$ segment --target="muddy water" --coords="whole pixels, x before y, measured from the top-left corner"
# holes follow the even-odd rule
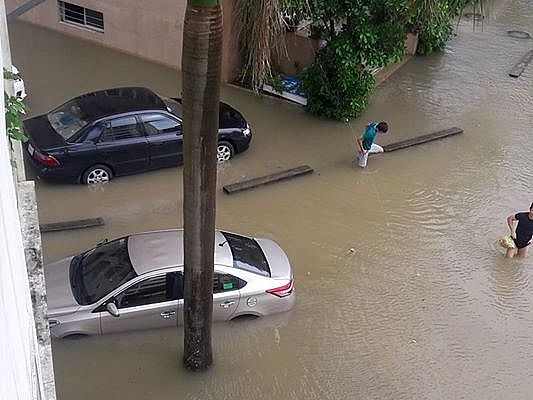
[[[523,261],[505,261],[495,241],[506,232],[505,216],[528,207],[532,200],[530,185],[533,162],[529,152],[532,112],[533,70],[531,64],[518,80],[507,76],[511,67],[531,46],[532,41],[513,39],[505,34],[510,29],[533,31],[533,14],[528,0],[501,2],[474,32],[471,21],[462,20],[457,36],[441,54],[411,60],[378,88],[363,117],[348,124],[321,120],[305,114],[299,107],[225,86],[221,97],[242,111],[254,129],[252,147],[218,170],[217,226],[223,229],[276,239],[288,253],[294,268],[298,298],[296,307],[289,313],[244,323],[216,324],[213,329],[214,366],[205,373],[188,373],[181,368],[182,331],[169,329],[54,342],[53,349],[59,399],[265,399],[527,399],[531,392],[533,295],[531,291],[533,256]],[[106,237],[116,237],[130,232],[182,226],[182,169],[178,168],[121,178],[99,188],[36,183],[41,222],[102,216],[106,226],[78,231],[43,234],[44,257],[47,262],[85,248]],[[31,113],[39,113],[80,92],[113,85],[144,84],[164,94],[179,93],[180,83],[172,70],[22,24],[11,26],[13,58],[25,76]],[[369,119],[388,119],[392,133],[377,140],[384,144],[455,126],[463,128],[465,134],[372,158],[365,172],[353,167],[354,137]],[[293,167],[305,163],[316,169],[313,175],[234,195],[225,195],[220,187],[237,180]]]

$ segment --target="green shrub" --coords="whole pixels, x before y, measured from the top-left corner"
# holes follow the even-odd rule
[[[318,52],[312,65],[305,70],[302,75],[303,89],[307,95],[307,110],[313,114],[341,120],[351,119],[359,117],[366,106],[375,86],[375,79],[367,68],[384,67],[392,61],[399,61],[405,53],[404,42],[406,35],[403,28],[389,22],[382,18],[373,19],[363,10],[353,12],[339,33],[328,42],[325,48]]]
[[[331,41],[327,47],[318,53],[314,62],[302,73],[302,86],[307,96],[307,110],[313,114],[339,120],[357,118],[363,111],[374,88],[375,83],[373,75],[364,69],[360,61],[354,54],[354,47],[348,38],[341,35]]]
[[[265,83],[271,86],[274,91],[279,94],[282,94],[284,90],[283,82],[280,76],[279,75],[275,75],[268,78]]]
[[[367,68],[385,67],[392,61],[399,61],[405,53],[404,42],[407,32],[418,32],[419,37],[417,53],[424,55],[443,49],[453,33],[453,17],[459,14],[466,5],[482,5],[483,0],[360,0],[356,1],[338,0],[285,0],[293,13],[299,13],[312,20],[313,25],[321,28],[322,36],[327,42],[325,47],[317,53],[315,61],[302,72],[302,87],[307,95],[307,110],[313,114],[341,120],[356,118],[362,113],[374,88],[374,79]]]
[[[419,36],[418,39],[417,53],[421,55],[427,55],[437,51],[443,50],[453,33],[453,14],[454,10],[450,10],[446,1],[435,1],[429,10],[420,7],[415,15],[416,24]]]
[[[11,139],[18,140],[25,143],[28,139],[24,133],[22,127],[22,117],[26,111],[26,107],[22,100],[14,96],[9,95],[4,91],[5,109],[5,114],[6,130],[8,135]],[[4,79],[11,80],[16,79],[17,76],[4,68]]]

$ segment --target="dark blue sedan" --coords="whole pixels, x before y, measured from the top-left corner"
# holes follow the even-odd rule
[[[110,181],[115,176],[130,174],[183,164],[182,109],[181,100],[177,98],[163,98],[146,88],[136,87],[124,87],[91,92],[72,99],[46,114],[23,121],[25,134],[30,138],[24,147],[30,164],[39,176],[46,180],[91,184]],[[239,111],[224,103],[220,103],[217,158],[219,162],[227,161],[236,153],[240,153],[248,148],[252,135],[248,124]]]

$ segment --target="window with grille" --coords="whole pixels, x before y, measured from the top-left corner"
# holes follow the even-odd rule
[[[60,20],[63,22],[75,25],[86,27],[93,30],[102,31],[104,30],[104,22],[103,13],[98,11],[93,10],[74,4],[62,1],[58,1]]]

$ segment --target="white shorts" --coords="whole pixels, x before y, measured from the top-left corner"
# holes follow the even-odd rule
[[[358,154],[357,159],[357,163],[359,167],[366,167],[367,165],[368,155],[371,153],[383,153],[384,149],[380,146],[374,143],[373,143],[370,149]]]

